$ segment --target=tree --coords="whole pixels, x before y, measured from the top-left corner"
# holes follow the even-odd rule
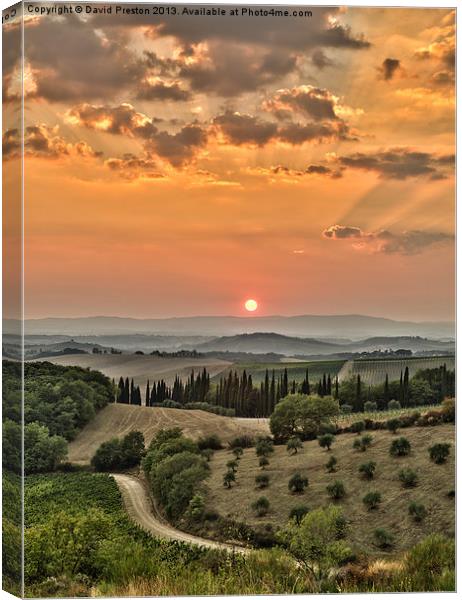
[[[257,488],[262,489],[268,487],[269,483],[269,476],[265,474],[258,474],[255,478],[255,483]]]
[[[390,455],[398,457],[409,455],[411,448],[410,442],[405,437],[401,437],[392,441],[389,451]]]
[[[236,481],[235,473],[232,471],[228,471],[224,474],[223,479],[223,485],[229,489],[230,489],[232,484]]]
[[[282,534],[288,545],[288,549],[294,556],[312,575],[320,588],[322,581],[328,578],[333,568],[337,567],[351,555],[351,551],[344,541],[339,538],[338,524],[342,513],[338,507],[329,506],[325,508],[321,508],[311,511],[304,517],[299,526],[292,520]]]
[[[288,440],[287,445],[287,451],[292,454],[297,454],[298,450],[302,448],[303,448],[303,444],[301,440],[298,436],[293,436]]]
[[[58,464],[63,461],[67,454],[67,442],[63,437],[56,435],[50,436],[48,428],[35,422],[26,425],[24,429],[24,469],[27,474],[50,471],[55,470]]]
[[[257,500],[253,502],[251,506],[254,511],[255,511],[258,517],[260,517],[266,515],[269,509],[270,504],[268,499],[266,497],[262,496],[257,499]]]
[[[269,461],[267,457],[265,456],[263,456],[259,458],[259,466],[264,470],[266,466],[270,465],[269,464]]]
[[[337,459],[333,456],[331,456],[325,466],[326,466],[327,471],[330,473],[332,473],[336,471]]]
[[[337,480],[326,487],[327,492],[332,499],[337,500],[344,498],[346,494],[346,490],[343,482]]]
[[[408,488],[416,486],[418,478],[416,471],[409,468],[404,469],[400,470],[398,476],[404,487]]]
[[[365,451],[371,446],[373,439],[372,435],[368,434],[366,434],[362,436],[360,440],[361,444],[361,451]]]
[[[427,512],[424,505],[420,503],[414,502],[416,501],[411,501],[408,508],[409,515],[417,522],[421,522],[425,517],[427,513]]]
[[[255,449],[256,447],[256,453],[258,457],[268,456],[274,452],[274,446],[273,442],[270,438],[266,437],[261,437],[257,439]]]
[[[353,433],[357,433],[358,435],[362,432],[363,432],[365,428],[365,424],[364,421],[358,421],[351,424],[350,428]]]
[[[189,503],[188,508],[185,514],[186,518],[192,521],[200,521],[204,513],[205,507],[205,501],[202,495],[197,492],[191,499]]]
[[[114,438],[106,442],[104,442],[99,446],[91,460],[91,464],[96,470],[105,472],[118,469],[122,462],[122,456],[121,443],[119,439]]]
[[[291,492],[296,493],[302,493],[308,485],[308,478],[303,476],[299,473],[295,473],[290,479],[288,484],[288,488]]]
[[[122,468],[130,468],[139,465],[143,456],[145,451],[144,438],[143,434],[139,431],[132,431],[125,436],[121,442]]]
[[[396,418],[392,418],[394,419],[389,419],[386,423],[387,429],[395,435],[398,429],[401,425],[401,421]]]
[[[227,462],[226,467],[234,473],[236,473],[238,466],[239,465],[238,460],[232,460]]]
[[[236,460],[239,460],[243,454],[243,449],[240,447],[236,447],[234,448],[233,448],[232,452],[236,458]]]
[[[205,448],[205,449],[201,451],[201,456],[203,456],[207,461],[209,463],[214,454],[214,450],[213,450],[210,448]]]
[[[2,455],[3,467],[16,473],[21,474],[21,451],[22,439],[21,426],[10,419],[6,419],[2,425],[2,438],[3,442],[2,447]]]
[[[371,510],[376,509],[380,503],[382,499],[381,494],[376,491],[372,491],[368,493],[363,497],[363,502],[368,509]]]
[[[305,505],[299,505],[292,508],[289,514],[289,518],[290,520],[294,520],[298,527],[301,523],[305,515],[309,512],[309,508]]]
[[[377,402],[373,401],[366,401],[364,404],[364,411],[367,412],[373,412],[377,411]]]
[[[335,436],[329,433],[327,433],[318,437],[318,441],[319,445],[322,448],[326,448],[328,452],[329,451],[330,451],[332,443],[335,441]]]
[[[302,439],[307,439],[315,437],[320,431],[321,426],[330,423],[333,418],[339,414],[339,408],[338,401],[328,396],[322,398],[314,396],[308,396],[300,394],[291,394],[280,401],[276,406],[273,413],[270,418],[270,428],[272,433],[277,439],[286,440],[293,436],[298,436]]]
[[[437,443],[432,446],[428,449],[431,460],[436,464],[441,464],[445,463],[450,453],[450,447],[451,447],[449,443]]]
[[[375,471],[376,467],[376,463],[374,461],[370,461],[360,465],[359,470],[360,474],[362,474],[366,479],[371,480],[374,476]]]

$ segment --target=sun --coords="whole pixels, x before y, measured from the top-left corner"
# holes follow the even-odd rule
[[[249,299],[247,300],[246,300],[244,305],[246,310],[249,312],[254,312],[258,307],[258,303],[253,299]]]

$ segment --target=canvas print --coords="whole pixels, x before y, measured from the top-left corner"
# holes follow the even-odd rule
[[[3,588],[19,597],[96,597],[455,591],[455,8],[227,5],[125,3],[23,2],[3,11]]]

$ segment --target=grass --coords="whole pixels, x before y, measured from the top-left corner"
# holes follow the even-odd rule
[[[399,553],[409,548],[427,535],[436,531],[454,537],[454,502],[446,496],[454,486],[454,447],[446,464],[436,465],[429,460],[428,447],[435,443],[454,439],[454,425],[443,425],[429,428],[416,427],[403,430],[403,434],[411,443],[411,455],[401,458],[389,456],[389,446],[396,436],[387,431],[373,431],[373,445],[365,452],[354,452],[352,445],[357,436],[353,434],[338,435],[330,452],[320,448],[317,441],[304,442],[304,448],[296,455],[288,456],[285,446],[276,446],[265,473],[270,476],[270,485],[264,492],[270,503],[269,513],[260,519],[250,507],[262,492],[255,487],[255,478],[261,471],[254,449],[246,449],[240,461],[236,476],[236,482],[230,490],[223,488],[222,479],[230,453],[225,450],[216,452],[210,464],[212,472],[207,482],[207,507],[216,510],[223,516],[246,522],[255,526],[270,522],[275,528],[283,526],[287,521],[290,510],[301,503],[312,509],[324,506],[331,501],[325,487],[340,479],[345,485],[346,497],[336,502],[343,508],[350,526],[348,531],[347,540],[356,551],[375,557],[391,555],[377,547],[374,537],[374,530],[381,526],[395,537],[393,552]],[[309,485],[303,494],[290,494],[287,481],[297,472],[308,477]],[[428,513],[424,521],[418,524],[408,517],[408,507],[411,500],[424,504]],[[417,472],[419,484],[414,488],[403,488],[398,471],[409,466]],[[366,511],[361,499],[372,489],[381,493],[382,502],[375,511]],[[377,465],[373,481],[365,481],[358,472],[359,465],[367,461],[374,461]],[[336,472],[328,473],[325,466],[331,455],[338,459]]]

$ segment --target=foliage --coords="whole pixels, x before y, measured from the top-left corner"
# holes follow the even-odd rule
[[[351,432],[359,434],[364,431],[365,427],[365,425],[364,421],[358,421],[353,423],[352,423],[350,427]]]
[[[240,447],[236,447],[234,448],[233,448],[232,452],[238,461],[240,459],[243,454],[243,449]]]
[[[301,440],[298,436],[294,436],[290,438],[289,439],[287,443],[287,451],[292,454],[297,454],[298,450],[303,448],[303,444]]]
[[[364,404],[364,412],[373,412],[377,410],[377,402],[371,401],[366,401]]]
[[[314,438],[319,432],[322,425],[329,424],[333,418],[339,414],[339,408],[338,401],[328,396],[323,397],[311,396],[300,394],[290,394],[279,402],[276,406],[273,413],[270,418],[270,429],[275,438],[282,440],[286,440],[296,435],[304,439]]]
[[[125,436],[122,440],[115,438],[101,444],[97,450],[91,461],[92,466],[98,471],[107,471],[125,469],[139,465],[144,454],[144,437],[142,433],[137,431],[132,431]]]
[[[262,496],[257,499],[257,500],[253,502],[251,506],[252,508],[256,513],[258,517],[260,517],[266,515],[269,509],[270,503],[269,501],[266,497]]]
[[[450,449],[451,445],[448,443],[438,443],[433,445],[428,449],[430,457],[433,462],[437,464],[441,464],[445,463],[450,453]]]
[[[61,461],[63,461],[67,454],[67,445],[66,441],[63,437],[56,435],[50,435],[48,428],[38,423],[28,423],[24,429],[24,467],[27,474],[50,471],[54,470]]]
[[[257,440],[255,448],[256,448],[256,455],[259,457],[267,457],[274,452],[274,444],[270,437],[259,437]]]
[[[213,450],[219,450],[223,448],[222,443],[218,435],[212,434],[207,436],[198,438],[197,444],[200,450],[210,449]]]
[[[309,508],[305,505],[298,505],[294,507],[290,510],[289,517],[290,520],[294,520],[298,527],[301,523],[306,514],[309,512]]]
[[[235,460],[228,461],[226,464],[227,469],[233,471],[231,472],[236,473],[237,469],[238,469],[239,463],[237,459],[233,459]]]
[[[382,499],[381,495],[379,492],[375,491],[371,491],[364,496],[362,501],[369,510],[372,510],[378,507]]]
[[[399,471],[398,476],[404,487],[408,488],[413,487],[417,485],[418,477],[416,471],[409,468],[406,468]]]
[[[189,503],[188,508],[185,515],[188,520],[196,521],[200,521],[204,515],[205,507],[205,502],[204,498],[200,493],[196,493],[191,499]]]
[[[259,465],[262,469],[266,469],[264,468],[269,465],[269,461],[267,457],[265,456],[261,456],[259,459]]]
[[[205,458],[207,462],[211,462],[210,461],[214,454],[214,450],[210,449],[211,448],[207,448],[203,450],[202,450],[200,454]]]
[[[255,483],[257,488],[262,489],[268,487],[269,483],[269,476],[265,474],[258,474],[255,478]]]
[[[291,492],[296,493],[302,493],[308,485],[308,478],[303,476],[299,473],[295,473],[290,479],[288,484],[288,488]]]
[[[372,461],[370,461],[360,465],[359,470],[359,471],[365,478],[369,480],[373,479],[376,467],[376,462]]]
[[[398,457],[409,455],[411,450],[411,445],[407,438],[401,437],[392,441],[389,451],[390,455]]]
[[[414,574],[415,580],[413,583],[414,590],[426,591],[436,589],[446,589],[443,587],[438,587],[438,579],[453,570],[455,565],[455,540],[450,540],[439,534],[432,534],[420,542],[410,550],[405,558],[405,571],[410,574]]]
[[[419,522],[423,520],[427,513],[425,506],[423,504],[413,501],[411,501],[408,508],[409,515],[413,517],[414,521]]]
[[[325,465],[328,472],[331,473],[335,472],[336,471],[337,459],[333,456],[331,456]]]
[[[6,419],[2,424],[2,460],[3,468],[11,471],[17,474],[21,474],[21,456],[20,449],[22,444],[21,425],[15,422],[10,419]]]
[[[327,433],[318,437],[318,441],[319,445],[321,448],[325,448],[329,451],[331,448],[332,443],[335,441],[335,437],[333,434]]]
[[[235,473],[234,472],[229,470],[224,474],[223,479],[223,485],[229,489],[230,489],[232,484],[236,481]]]
[[[388,410],[397,410],[401,408],[401,403],[397,400],[396,400],[393,399],[388,402],[387,407]]]
[[[329,496],[335,500],[338,500],[344,498],[346,494],[346,490],[343,482],[337,480],[326,487],[327,493],[328,491]]]
[[[393,418],[394,419],[389,419],[386,423],[387,429],[394,434],[396,433],[398,429],[401,425],[401,421],[399,419]]]
[[[365,434],[359,439],[355,439],[353,442],[353,448],[356,450],[360,451],[365,452],[370,445],[372,444],[373,438],[370,434]]]
[[[242,435],[235,438],[228,443],[230,449],[237,447],[245,448],[249,448],[254,446],[255,441],[254,440],[251,436],[246,435]]]
[[[394,541],[394,536],[389,532],[383,528],[378,528],[374,530],[374,535],[375,541],[378,547],[382,549],[388,549],[393,545]]]

